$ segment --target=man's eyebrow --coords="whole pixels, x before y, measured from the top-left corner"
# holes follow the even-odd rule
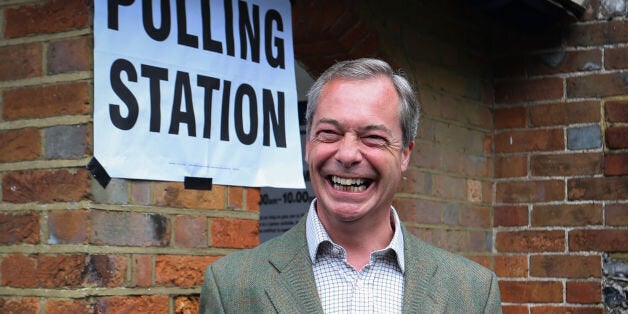
[[[379,125],[368,125],[364,127],[359,129],[361,132],[365,132],[375,130],[383,131],[388,134],[392,134],[392,132],[387,126],[382,124],[377,124]]]
[[[317,126],[321,124],[330,124],[336,127],[340,127],[340,122],[334,119],[328,118],[322,118],[316,122],[315,125]]]

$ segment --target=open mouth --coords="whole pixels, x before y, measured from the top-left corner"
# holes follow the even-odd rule
[[[368,179],[358,178],[344,178],[336,176],[329,176],[328,180],[330,181],[334,189],[342,191],[353,192],[360,192],[365,190],[369,187],[373,180]]]

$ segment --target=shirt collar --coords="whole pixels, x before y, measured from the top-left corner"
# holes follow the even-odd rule
[[[307,215],[306,226],[306,234],[308,249],[312,263],[316,262],[316,256],[318,248],[320,244],[327,241],[333,243],[335,242],[332,241],[318,217],[316,209],[316,199],[314,199],[311,204]],[[397,258],[397,263],[403,273],[405,271],[404,242],[400,224],[400,220],[394,207],[391,206],[391,215],[393,216],[395,228],[393,237],[387,247],[382,250],[391,249],[395,252]]]

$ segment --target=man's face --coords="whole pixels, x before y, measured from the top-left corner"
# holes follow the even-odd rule
[[[317,206],[318,214],[323,223],[350,222],[365,219],[375,222],[389,216],[389,209],[402,172],[406,169],[414,142],[403,148],[398,104],[399,100],[391,80],[383,76],[363,80],[333,79],[323,87],[313,119],[309,137],[306,146],[305,158],[308,163],[311,177],[312,186],[317,197]]]

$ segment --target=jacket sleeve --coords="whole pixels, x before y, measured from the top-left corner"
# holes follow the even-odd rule
[[[198,314],[216,313],[225,313],[220,295],[220,292],[215,279],[212,267],[210,264],[206,269],[203,286],[201,291],[199,309]]]
[[[500,292],[496,275],[492,273],[492,277],[490,289],[487,301],[483,313],[502,313],[502,309],[501,302]]]

